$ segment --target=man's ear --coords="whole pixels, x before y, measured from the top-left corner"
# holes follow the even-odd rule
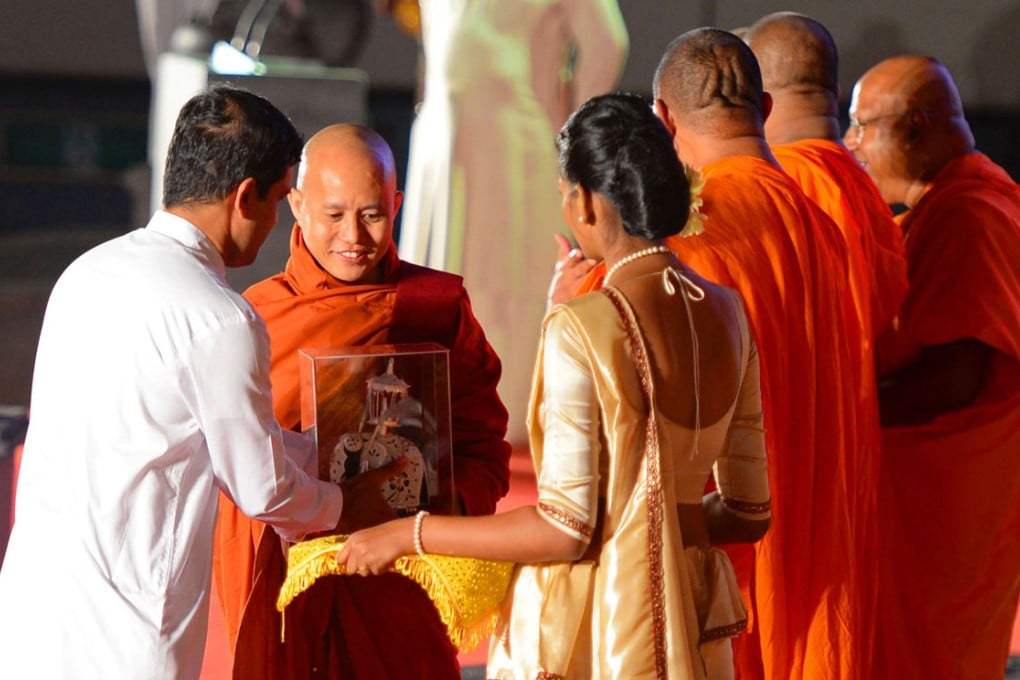
[[[665,125],[671,136],[675,135],[676,129],[676,123],[664,100],[656,98],[653,103],[653,111],[658,119]]]
[[[931,123],[931,115],[926,111],[918,109],[909,111],[907,119],[908,125],[907,139],[911,144],[915,144],[921,141],[926,135]]]
[[[254,178],[250,177],[243,179],[235,191],[233,204],[234,210],[239,213],[242,217],[248,219],[253,217],[252,212],[255,200],[258,196],[256,183]]]
[[[287,200],[294,218],[299,221],[299,216],[301,212],[303,204],[303,194],[300,189],[294,187],[289,190],[287,196]]]
[[[763,124],[771,114],[773,107],[774,100],[769,92],[763,90],[762,103],[762,120]]]
[[[396,191],[394,195],[393,208],[391,219],[395,219],[399,212],[403,202],[404,195],[402,191]]]

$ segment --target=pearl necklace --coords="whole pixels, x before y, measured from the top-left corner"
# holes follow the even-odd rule
[[[616,271],[623,266],[643,257],[658,254],[663,254],[671,252],[669,248],[663,245],[659,245],[643,249],[635,252],[619,260],[608,270],[604,279],[603,286],[608,285],[611,278]]]

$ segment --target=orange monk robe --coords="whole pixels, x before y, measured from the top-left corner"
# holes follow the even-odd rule
[[[897,331],[880,339],[879,356],[891,372],[911,362],[922,348],[974,337],[994,349],[984,388],[972,405],[940,416],[923,425],[885,428],[879,489],[881,566],[878,652],[886,665],[877,677],[912,679],[1002,678],[1020,593],[1020,189],[1000,167],[978,152],[954,160],[939,173],[915,207],[901,216],[910,280]]]
[[[771,529],[759,544],[728,549],[749,606],[748,630],[733,640],[737,678],[864,679],[870,659],[870,638],[857,601],[871,601],[874,578],[862,578],[857,552],[867,552],[855,542],[854,523],[872,523],[874,496],[858,489],[874,489],[874,478],[860,478],[867,470],[856,435],[856,399],[846,385],[860,384],[860,332],[847,283],[847,251],[837,226],[812,203],[786,174],[769,162],[744,155],[717,160],[701,169],[705,179],[702,212],[708,217],[703,234],[686,238],[675,236],[666,241],[679,258],[707,278],[735,289],[741,294],[759,349],[772,508]],[[599,287],[606,270],[601,263],[582,284],[581,292]]]
[[[740,291],[760,350],[772,510],[771,530],[755,547],[754,568],[749,580],[750,602],[756,625],[735,645],[738,678],[866,678],[871,655],[869,631],[872,611],[860,611],[860,602],[871,602],[874,579],[859,558],[871,552],[857,541],[854,525],[874,522],[874,476],[858,438],[858,402],[849,386],[861,385],[861,331],[848,286],[848,257],[845,241],[832,221],[800,191],[792,179],[767,160],[735,155],[702,167],[705,182],[703,211],[708,217],[703,234],[690,238],[672,237],[668,245],[701,275]]]
[[[847,241],[852,269],[850,283],[859,317],[863,322],[869,349],[873,348],[872,341],[891,326],[907,289],[907,278],[901,231],[874,183],[850,152],[841,143],[820,139],[807,139],[771,147],[773,154],[786,173],[792,177],[805,194],[833,219]]]
[[[279,645],[280,621],[274,607],[285,570],[284,558],[275,535],[264,533],[264,526],[245,517],[228,498],[221,496],[214,557],[214,575],[235,660],[234,677],[310,677],[310,665],[329,669],[331,677],[459,677],[455,651],[434,608],[419,586],[401,576],[392,574],[369,578],[333,577],[321,580],[287,610],[287,644]],[[414,286],[427,285],[439,278],[445,295],[454,292],[441,311],[453,321],[448,333],[455,487],[467,514],[492,514],[498,501],[508,491],[510,446],[504,441],[508,415],[496,393],[501,367],[475,318],[458,277],[399,262],[393,247],[381,264],[385,283],[357,285],[342,283],[320,268],[305,246],[299,225],[295,225],[286,271],[249,288],[245,295],[266,321],[271,343],[271,376],[275,414],[283,427],[297,430],[301,427],[298,349],[437,340],[422,329],[416,338],[418,324],[402,330],[400,338],[394,338],[398,280],[417,272]],[[433,318],[420,319],[423,329]]]
[[[848,150],[839,142],[820,139],[806,139],[791,143],[772,146],[772,152],[784,170],[798,185],[839,227],[848,247],[850,274],[849,282],[862,332],[862,382],[859,388],[858,430],[862,444],[870,454],[857,459],[866,468],[857,472],[858,478],[873,479],[877,473],[875,466],[880,454],[880,440],[875,362],[875,339],[891,328],[907,290],[907,276],[901,230],[875,184]],[[873,568],[880,556],[866,551],[876,549],[876,525],[858,521],[855,526],[861,548],[857,553],[860,562],[868,566],[860,577],[877,576]],[[867,495],[861,502],[874,503],[874,487],[869,485],[858,490]],[[872,600],[858,603],[864,611],[872,610],[876,604]],[[861,590],[867,597],[876,595],[876,584]]]

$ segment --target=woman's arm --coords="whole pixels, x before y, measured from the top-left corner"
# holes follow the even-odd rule
[[[542,517],[535,506],[525,506],[507,512],[489,516],[465,517],[430,515],[422,519],[421,545],[426,553],[471,557],[488,560],[517,562],[570,561],[577,559],[585,551],[586,543],[556,528]],[[346,566],[348,573],[358,573],[362,568],[374,574],[382,573],[399,557],[415,553],[414,536],[414,518],[409,516],[358,532],[351,536],[338,555],[337,562]]]
[[[760,388],[760,373],[757,349],[752,340],[748,339],[747,357],[735,408],[728,432],[725,450],[715,464],[714,473],[719,491],[704,495],[702,508],[712,545],[740,542],[754,542],[762,538],[770,525],[770,495],[768,482]]]
[[[709,533],[709,538],[712,545],[719,545],[744,542],[756,542],[764,536],[770,526],[770,517],[766,516],[762,519],[753,519],[739,516],[730,511],[725,505],[719,492],[715,491],[704,496],[702,503],[702,508]]]

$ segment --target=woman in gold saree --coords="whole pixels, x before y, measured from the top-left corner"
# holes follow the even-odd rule
[[[573,114],[558,135],[563,216],[586,257],[605,259],[608,268],[603,288],[553,308],[546,318],[534,376],[528,425],[539,490],[537,504],[488,517],[420,517],[402,519],[353,534],[336,557],[349,573],[380,573],[402,555],[419,552],[518,562],[493,638],[487,670],[488,678],[725,678],[733,675],[728,639],[741,631],[747,620],[730,564],[718,544],[757,540],[768,527],[769,504],[756,352],[738,294],[704,280],[677,260],[662,244],[667,236],[693,231],[690,185],[667,132],[642,99],[628,95],[607,95],[591,99]],[[703,494],[711,474],[719,490]]]

